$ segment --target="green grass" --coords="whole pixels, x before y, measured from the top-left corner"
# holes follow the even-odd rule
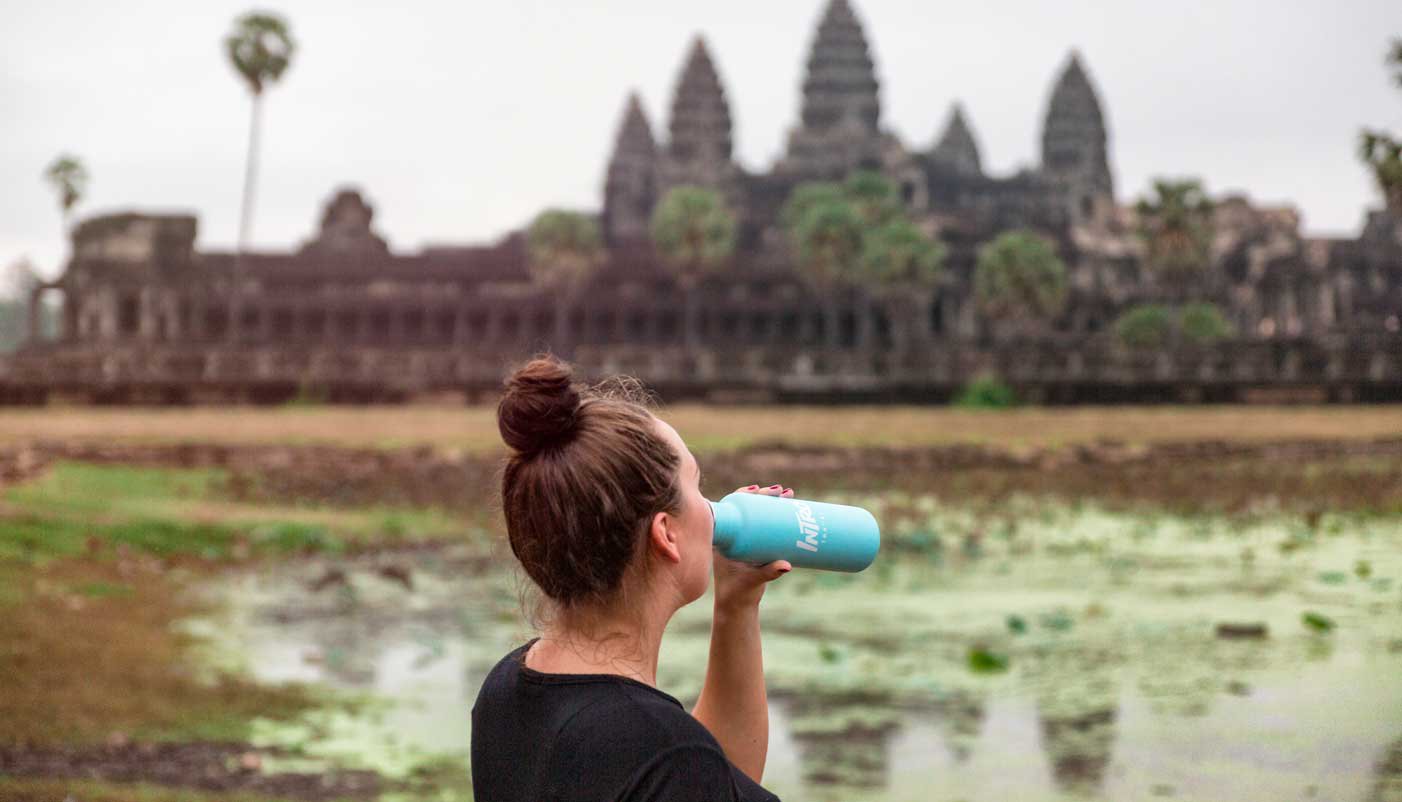
[[[223,560],[241,556],[274,556],[298,553],[337,553],[352,545],[462,537],[474,530],[462,520],[442,510],[376,507],[339,509],[306,505],[274,506],[243,503],[225,498],[220,490],[227,474],[219,469],[171,469],[61,462],[37,480],[7,489],[0,496],[0,560],[43,561],[89,553],[104,554],[118,548],[165,557],[188,555],[208,560]]]

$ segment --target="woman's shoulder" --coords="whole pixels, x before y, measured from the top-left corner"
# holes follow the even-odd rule
[[[601,737],[616,743],[619,738],[631,738],[651,748],[691,745],[719,748],[719,744],[705,727],[687,711],[677,699],[664,691],[624,677],[618,677],[612,681],[600,683],[594,702],[577,712],[561,735],[591,744]]]

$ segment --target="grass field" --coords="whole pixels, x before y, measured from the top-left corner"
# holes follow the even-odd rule
[[[676,405],[659,410],[697,452],[732,449],[758,442],[780,441],[798,445],[867,446],[925,446],[959,443],[990,444],[1012,449],[1063,446],[1108,438],[1136,444],[1176,441],[1216,440],[1254,442],[1289,439],[1349,440],[1402,435],[1402,407],[1133,407],[1029,408],[997,412],[909,406],[804,407]],[[382,448],[422,446],[472,452],[492,451],[501,447],[493,406],[411,405],[361,408],[288,406],[283,408],[205,407],[176,409],[63,407],[7,410],[0,414],[0,444],[37,439],[86,442],[264,444],[320,444]]]

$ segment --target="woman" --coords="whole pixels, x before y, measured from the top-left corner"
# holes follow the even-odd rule
[[[576,388],[567,366],[549,357],[535,359],[511,376],[498,406],[499,430],[512,452],[502,478],[503,507],[511,550],[544,597],[537,623],[542,634],[507,654],[486,677],[472,711],[472,775],[476,802],[529,802],[601,800],[705,802],[777,800],[760,786],[768,744],[768,713],[762,663],[758,606],[766,584],[792,568],[786,560],[755,568],[712,553],[712,512],[701,492],[698,463],[673,428],[647,411],[634,385],[618,382],[612,391]],[[704,594],[713,568],[716,582],[709,660],[700,697],[691,713],[655,684],[662,631],[676,611]],[[792,497],[792,489],[751,486],[740,490]]]

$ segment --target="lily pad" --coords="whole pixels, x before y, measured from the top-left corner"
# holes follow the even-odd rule
[[[1307,627],[1317,632],[1323,633],[1332,631],[1336,625],[1332,619],[1322,614],[1311,611],[1307,611],[1302,614],[1302,623]]]
[[[1074,626],[1074,621],[1068,613],[1058,610],[1041,616],[1039,622],[1042,627],[1055,631],[1066,631],[1070,629]]]
[[[968,658],[968,664],[971,671],[981,674],[1005,673],[1009,667],[1009,659],[1007,655],[995,652],[982,647],[975,647],[970,650]]]

